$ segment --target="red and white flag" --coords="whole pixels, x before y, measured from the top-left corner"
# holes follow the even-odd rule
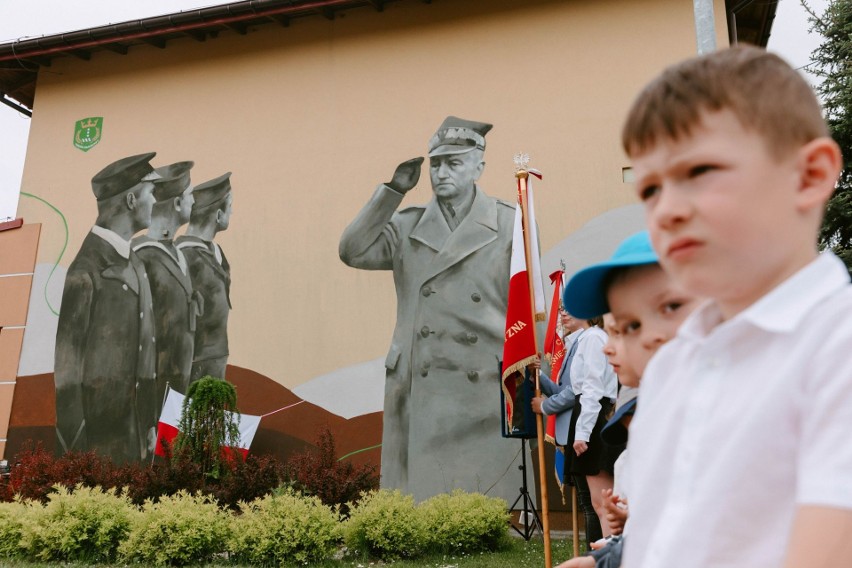
[[[551,364],[551,377],[554,382],[559,380],[558,374],[561,369],[566,352],[562,336],[562,328],[559,317],[563,284],[563,270],[558,270],[549,275],[554,289],[544,343],[544,356]],[[550,442],[555,444],[555,415],[548,415],[545,439]]]
[[[155,454],[161,456],[166,456],[165,445],[171,446],[179,432],[179,425],[185,396],[175,390],[169,389],[158,424],[157,440]],[[242,455],[246,457],[260,422],[261,416],[238,414],[239,439],[235,445]]]
[[[521,188],[522,180],[518,179],[518,204],[515,215],[511,261],[508,300],[503,358],[502,384],[506,402],[506,417],[511,432],[514,406],[519,381],[523,381],[523,372],[527,365],[534,361],[538,353],[535,338],[534,326],[536,321],[545,321],[545,303],[541,275],[537,228],[536,228],[532,187],[532,176],[527,182],[527,198],[526,209],[528,216],[526,225],[529,229],[530,267],[527,266],[523,214]],[[531,171],[531,175],[541,175]]]

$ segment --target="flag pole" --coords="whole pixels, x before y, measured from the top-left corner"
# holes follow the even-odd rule
[[[549,524],[547,484],[545,469],[544,437],[543,418],[541,414],[536,414],[537,437],[539,468],[539,477],[541,493],[542,523],[545,560],[545,568],[552,568],[550,529]],[[528,204],[527,183],[529,175],[528,171],[520,168],[515,175],[519,183],[520,201],[526,264],[528,272],[528,280],[531,304],[531,321],[535,322],[535,299],[534,286],[532,280],[529,276],[532,272],[533,265],[531,256],[530,231],[528,213]],[[535,397],[541,397],[540,380],[540,369],[536,368],[534,372],[535,380]],[[532,329],[535,345],[538,346],[536,327],[533,323]]]
[[[578,513],[577,490],[576,485],[571,484],[572,515],[573,549],[572,558],[576,558],[579,553],[579,544],[578,521]]]

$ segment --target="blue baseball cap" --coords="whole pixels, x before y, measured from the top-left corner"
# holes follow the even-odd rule
[[[658,257],[651,244],[649,233],[645,230],[626,238],[618,247],[609,260],[585,268],[576,273],[568,282],[563,291],[563,305],[566,311],[576,318],[587,319],[601,315],[609,311],[606,292],[603,288],[603,283],[610,271],[618,268],[658,263]]]

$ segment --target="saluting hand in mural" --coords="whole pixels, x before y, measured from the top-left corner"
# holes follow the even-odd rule
[[[381,478],[382,487],[401,489],[421,499],[457,488],[513,499],[517,484],[504,475],[517,455],[517,446],[501,438],[498,361],[502,353],[514,211],[514,206],[486,195],[476,184],[484,169],[485,135],[492,125],[448,116],[429,142],[428,157],[433,199],[425,205],[397,209],[408,192],[418,183],[424,158],[418,157],[399,164],[389,182],[380,184],[369,201],[340,236],[339,258],[354,268],[393,271],[397,295],[397,321],[387,358],[383,426]]]
[[[406,161],[398,165],[394,173],[392,180],[385,185],[396,191],[403,194],[414,188],[419,180],[421,172],[421,168],[424,158],[418,157]]]

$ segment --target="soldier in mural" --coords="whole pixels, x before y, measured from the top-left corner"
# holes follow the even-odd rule
[[[154,181],[159,177],[149,163],[156,153],[147,153],[121,159],[107,166],[92,178],[92,188],[97,200],[98,217],[69,268],[65,281],[56,337],[55,366],[57,451],[95,451],[119,462],[144,460],[153,448],[156,422],[155,375],[155,344],[151,294],[145,268],[130,247],[130,239],[137,232],[148,227],[151,221]]]
[[[448,117],[429,141],[428,151],[433,198],[428,204],[397,210],[406,193],[418,183],[423,157],[409,160],[398,165],[391,181],[379,185],[371,198],[343,233],[340,242],[340,258],[348,265],[360,269],[393,271],[397,297],[397,321],[387,358],[381,474],[383,487],[403,489],[420,500],[456,488],[512,499],[518,487],[511,464],[519,452],[516,444],[501,437],[498,360],[502,357],[514,212],[514,206],[488,196],[475,184],[484,170],[485,136],[492,125]]]
[[[155,169],[162,179],[155,180],[154,195],[156,202],[153,208],[151,225],[146,236],[137,237],[133,242],[133,249],[145,265],[153,298],[154,322],[157,341],[156,389],[158,405],[162,406],[168,386],[186,395],[190,379],[193,358],[196,321],[201,311],[200,293],[194,292],[186,259],[173,242],[177,229],[189,221],[194,199],[189,172],[195,163],[186,161]]]
[[[201,296],[202,313],[196,320],[191,382],[207,375],[224,379],[228,355],[227,323],[230,309],[230,266],[219,245],[213,241],[216,234],[228,228],[232,210],[231,171],[197,186],[193,192],[195,202],[192,209],[186,234],[174,242],[186,258],[194,290]]]

